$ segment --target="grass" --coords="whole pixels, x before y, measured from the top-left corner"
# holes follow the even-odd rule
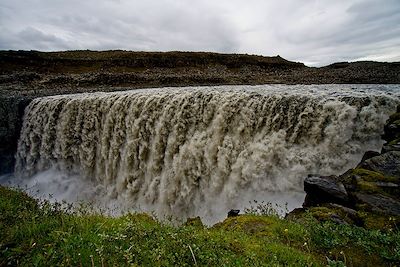
[[[400,234],[396,228],[389,231],[370,230],[348,225],[338,225],[330,222],[320,223],[310,217],[300,222],[286,220],[281,218],[269,208],[263,209],[261,213],[251,209],[249,214],[229,218],[211,227],[204,227],[199,223],[178,226],[162,223],[146,214],[129,214],[115,218],[82,210],[75,210],[71,206],[40,201],[31,198],[21,191],[0,187],[0,265],[43,266],[65,265],[70,266],[245,266],[382,266],[393,266],[400,261]]]

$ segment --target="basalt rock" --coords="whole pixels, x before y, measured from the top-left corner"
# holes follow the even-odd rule
[[[305,179],[304,184],[304,189],[307,194],[307,196],[303,205],[305,207],[313,206],[324,203],[340,203],[344,204],[348,202],[349,198],[346,190],[343,184],[334,176],[310,176]]]
[[[360,166],[361,167],[368,170],[379,172],[385,175],[386,176],[390,176],[395,177],[400,179],[400,151],[390,151],[388,152],[378,156],[373,157],[361,163]]]
[[[15,155],[17,149],[17,145],[20,132],[22,125],[22,121],[25,107],[31,102],[31,98],[21,97],[0,97],[0,165],[0,175],[13,172],[14,168],[15,160],[14,154]]]
[[[379,156],[380,154],[379,152],[375,151],[368,151],[366,152],[365,152],[361,160],[361,162],[363,162],[367,160],[376,156]]]
[[[240,210],[231,209],[228,213],[228,216],[226,217],[234,217],[239,216]]]
[[[383,145],[381,153],[386,153],[392,151],[400,151],[400,140],[396,140],[394,141]]]
[[[369,209],[373,211],[385,214],[390,215],[400,216],[400,201],[394,199],[390,197],[379,194],[373,194],[355,193],[355,198],[356,196],[357,203],[364,204],[367,206],[363,208],[365,209]]]

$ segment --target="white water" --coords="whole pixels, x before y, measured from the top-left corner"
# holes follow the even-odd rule
[[[385,121],[399,103],[400,86],[347,85],[289,86],[284,85],[266,86],[234,86],[152,89],[110,93],[98,93],[55,96],[36,99],[27,107],[18,148],[15,175],[19,184],[33,188],[43,195],[52,194],[56,199],[72,201],[83,200],[123,210],[127,209],[153,211],[160,216],[171,215],[180,218],[200,215],[208,224],[224,217],[230,208],[243,208],[252,200],[289,203],[289,208],[300,206],[304,197],[302,189],[303,180],[310,172],[324,175],[339,174],[356,165],[366,150],[380,150],[382,144],[381,135]]]

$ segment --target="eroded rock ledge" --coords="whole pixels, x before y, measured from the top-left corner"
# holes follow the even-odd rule
[[[381,153],[370,151],[366,152],[362,160],[356,168],[350,170],[339,176],[327,176],[309,175],[304,182],[304,189],[307,194],[302,208],[297,209],[288,214],[287,218],[296,219],[304,217],[307,213],[321,221],[331,220],[337,223],[345,223],[354,224],[371,229],[392,229],[397,227],[400,220],[400,105],[395,113],[389,118],[385,126],[383,138],[386,142],[383,146]]]

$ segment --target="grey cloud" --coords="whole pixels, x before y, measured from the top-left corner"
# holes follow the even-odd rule
[[[164,0],[155,1],[121,0],[88,0],[84,1],[72,0],[68,1],[54,0],[3,0],[0,4],[0,49],[31,49],[44,50],[83,49],[125,49],[151,51],[163,51],[174,50],[228,52],[273,55],[279,54],[291,60],[306,62],[313,65],[323,65],[337,61],[365,59],[395,60],[400,57],[398,49],[400,45],[400,0],[317,0],[311,1],[301,0],[274,0],[270,1],[254,0],[245,3],[239,0],[204,1]]]

